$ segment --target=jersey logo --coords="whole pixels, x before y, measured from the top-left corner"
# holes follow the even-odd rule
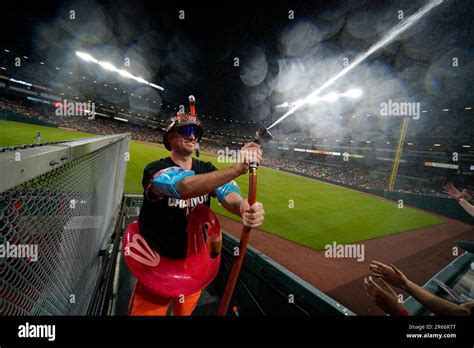
[[[187,201],[188,200],[174,198],[169,197],[168,200],[168,206],[171,207],[175,207],[184,208],[188,207]],[[189,201],[189,207],[193,207],[199,204],[203,204],[209,200],[209,194],[205,194],[205,195],[197,197],[191,198],[188,201]]]

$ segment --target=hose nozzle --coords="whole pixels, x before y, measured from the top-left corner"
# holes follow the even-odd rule
[[[254,142],[258,144],[262,144],[267,143],[273,139],[274,138],[267,128],[263,127],[256,131],[256,136]]]

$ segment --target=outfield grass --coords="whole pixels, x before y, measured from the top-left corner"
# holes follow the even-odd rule
[[[5,121],[0,121],[0,147],[28,144],[34,143],[38,132],[41,131],[42,135],[42,142],[50,142],[68,140],[87,137],[92,137],[97,135],[88,133],[69,131],[61,129],[17,122]]]
[[[320,249],[334,241],[338,243],[351,243],[416,229],[445,222],[440,218],[428,213],[410,208],[399,209],[395,203],[357,191],[264,167],[258,169],[258,200],[264,203],[266,215],[262,229],[271,233],[315,249]],[[90,134],[12,122],[0,123],[0,146],[8,146],[33,142],[33,138],[39,130],[43,133],[43,142],[94,136]],[[150,162],[169,155],[164,147],[132,141],[127,171],[125,187],[126,192],[142,192],[141,181],[144,167]],[[244,195],[247,195],[248,177],[242,176],[236,180],[240,186]],[[212,207],[216,212],[238,220],[234,215],[228,213],[213,200]],[[200,159],[206,161],[210,161],[219,168],[229,165],[217,163],[215,156],[203,154]]]

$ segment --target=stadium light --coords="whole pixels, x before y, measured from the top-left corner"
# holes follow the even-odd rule
[[[147,81],[141,77],[136,76],[122,69],[119,69],[112,64],[108,62],[103,62],[96,59],[90,55],[84,52],[76,51],[76,56],[86,61],[95,63],[107,70],[119,73],[121,76],[132,79],[140,83],[148,85],[153,88],[157,89],[164,90],[164,88],[160,86]]]

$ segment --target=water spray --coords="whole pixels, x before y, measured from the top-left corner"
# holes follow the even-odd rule
[[[352,63],[343,69],[306,97],[299,103],[294,106],[270,126],[269,125],[268,130],[272,128],[282,121],[301,107],[318,98],[319,94],[333,84],[339,79],[351,71],[371,55],[389,44],[396,38],[415,24],[423,17],[436,7],[441,4],[444,0],[435,0],[429,2],[408,18],[394,27],[382,37],[379,41],[374,44],[366,51],[358,55]]]

